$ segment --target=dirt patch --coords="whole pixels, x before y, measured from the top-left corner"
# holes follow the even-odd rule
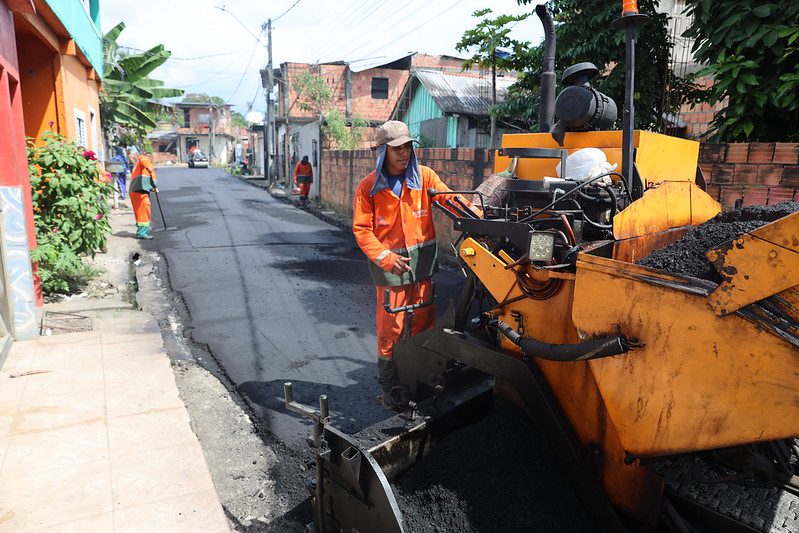
[[[799,202],[785,202],[769,206],[749,206],[720,213],[715,217],[691,230],[682,238],[668,246],[653,252],[645,258],[638,261],[637,264],[647,267],[666,271],[673,274],[688,276],[709,280],[718,283],[722,281],[721,277],[705,256],[706,252],[736,237],[791,214],[799,210]]]
[[[440,532],[589,531],[594,530],[580,503],[565,482],[526,415],[514,405],[498,400],[492,413],[481,422],[457,432],[442,440],[427,457],[392,485],[404,518],[406,530],[413,533]]]

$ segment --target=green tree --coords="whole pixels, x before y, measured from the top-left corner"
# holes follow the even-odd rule
[[[151,73],[168,59],[171,53],[159,45],[141,53],[128,53],[121,50],[118,44],[117,39],[126,26],[121,22],[104,35],[104,70],[103,89],[100,96],[101,120],[109,141],[113,135],[118,132],[118,127],[123,126],[141,134],[155,127],[155,116],[164,107],[158,103],[160,99],[180,96],[184,92],[179,89],[165,88],[163,82],[149,77]]]
[[[726,101],[726,106],[715,114],[711,132],[720,141],[799,141],[799,2],[778,3],[761,0],[745,2],[713,2],[709,0],[686,0],[687,12],[693,17],[693,22],[684,35],[695,40],[693,48],[695,60],[708,65],[697,76],[711,75],[716,82],[708,89],[696,92],[696,100],[714,104]]]
[[[186,93],[182,101],[185,103],[206,103],[216,105],[224,105],[226,104],[225,100],[220,97],[216,96],[210,96],[204,93]]]
[[[243,115],[239,112],[233,111],[232,114],[232,124],[236,126],[243,127],[249,127],[249,123]]]
[[[599,67],[601,73],[593,82],[596,88],[614,99],[620,110],[624,102],[625,58],[624,32],[612,28],[610,23],[620,15],[621,3],[616,0],[552,0],[551,7],[556,23],[556,66],[559,78],[564,69],[579,62],[590,61]],[[669,67],[669,58],[673,44],[668,28],[669,15],[656,12],[659,0],[638,0],[639,11],[650,16],[649,21],[638,30],[635,97],[636,111],[635,116],[637,128],[661,131],[665,128],[665,117],[667,113],[675,111],[693,87],[688,81],[675,75]],[[502,117],[526,119],[529,129],[537,129],[538,96],[543,48],[543,43],[531,51],[520,50],[521,54],[510,61],[522,73],[519,82],[512,87],[506,100],[498,106],[497,113]],[[521,5],[534,4],[533,0],[516,0]]]
[[[514,24],[530,16],[526,15],[513,16],[509,15],[500,15],[494,18],[489,17],[493,11],[489,8],[473,11],[473,17],[481,19],[474,28],[465,31],[460,40],[456,45],[456,50],[463,52],[469,50],[473,55],[463,63],[464,70],[476,65],[483,68],[490,68],[492,73],[492,110],[497,105],[496,86],[496,70],[513,66],[511,61],[506,62],[502,56],[498,57],[497,50],[501,48],[505,49],[512,48],[517,49],[529,46],[529,43],[523,43],[510,38],[509,34]],[[496,113],[491,111],[491,147],[496,147]]]
[[[349,150],[357,147],[368,125],[368,121],[356,115],[348,120],[333,104],[333,97],[331,89],[322,77],[309,71],[303,71],[294,76],[292,80],[292,86],[297,94],[296,99],[292,106],[296,104],[300,109],[320,115],[323,119],[322,126],[322,133],[336,148]]]

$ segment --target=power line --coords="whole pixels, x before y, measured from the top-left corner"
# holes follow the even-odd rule
[[[293,9],[301,0],[296,0],[289,8],[280,15],[271,21],[275,22],[281,18]]]
[[[370,41],[373,34],[379,34],[382,29],[397,26],[394,17],[398,14],[410,11],[414,8],[410,7],[417,1],[413,0],[406,4],[398,3],[398,8],[391,12],[385,15],[381,21],[370,27],[370,31],[363,36],[363,39],[358,40],[357,44],[348,48],[347,51],[341,54],[342,59],[352,55],[352,53],[363,47],[363,45]]]
[[[266,45],[260,41],[260,36],[262,33],[262,31],[257,35],[252,32],[233,12],[229,10],[224,6],[215,6],[216,8],[229,14],[254,38],[255,38],[258,43],[265,47]]]
[[[243,81],[247,74],[255,53],[258,49],[257,43],[253,48],[253,49],[249,58],[247,64],[235,89],[231,95],[226,101],[229,102],[238,91]],[[260,37],[263,32],[263,28],[259,33],[256,39],[260,44]]]
[[[367,4],[369,0],[363,0],[355,7],[357,0],[354,0],[350,6],[341,16],[331,17],[332,24],[320,27],[316,31],[317,35],[311,42],[306,45],[307,50],[311,50],[329,40],[328,32],[335,27],[336,31],[351,24],[349,23],[357,17],[359,8]],[[329,5],[336,5],[330,1]]]
[[[432,17],[429,18],[412,29],[396,38],[392,38],[391,41],[382,46],[371,51],[364,55],[369,56],[386,48],[392,44],[416,31],[452,9],[464,1],[465,0],[458,0],[448,7]]]
[[[389,0],[382,0],[376,4],[371,10],[367,10],[360,18],[356,18],[356,20],[350,24],[354,28],[358,27],[383,7]],[[318,58],[324,57],[329,52],[340,45],[334,39],[318,54]]]
[[[177,57],[170,55],[167,59],[167,61],[172,60],[189,61],[215,57],[231,55],[239,52],[240,49],[234,51],[222,53],[213,54],[191,57]],[[137,48],[128,46],[119,46],[118,48],[121,50],[128,50],[138,52],[147,52],[147,50]]]

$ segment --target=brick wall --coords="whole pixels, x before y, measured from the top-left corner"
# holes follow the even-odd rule
[[[744,205],[759,204],[771,204],[792,200],[799,200],[799,143],[703,143],[700,148],[699,162],[708,185],[708,193],[722,203],[723,208],[731,208],[737,199],[743,199]]]
[[[321,171],[321,188],[320,197],[322,204],[351,220],[354,194],[359,182],[375,168],[376,152],[369,150],[326,150],[322,152]],[[455,149],[445,148],[416,149],[417,157],[420,163],[433,169],[450,188],[456,190],[473,189],[493,172],[493,163],[491,151],[484,149],[462,148]],[[460,233],[453,231],[451,221],[445,216],[435,209],[434,217],[441,259],[445,261],[451,260],[453,254],[450,244],[454,244]]]
[[[693,139],[701,139],[705,138],[710,126],[716,112],[724,109],[727,105],[726,99],[714,105],[703,103],[694,105],[690,104],[682,104],[679,114],[681,119],[686,123],[685,131],[679,136],[683,136]],[[703,89],[708,89],[713,83],[713,78],[709,76],[705,76],[695,81],[698,86]]]

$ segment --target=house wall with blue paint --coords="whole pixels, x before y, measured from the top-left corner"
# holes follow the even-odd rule
[[[423,85],[419,84],[412,98],[408,109],[404,115],[403,120],[409,127],[411,133],[416,139],[420,139],[422,127],[422,123],[428,121],[436,119],[446,119],[446,144],[438,147],[447,147],[454,148],[458,146],[458,117],[454,115],[445,116],[428,91]]]
[[[83,54],[99,76],[102,76],[103,66],[102,40],[103,36],[100,27],[99,0],[88,0],[87,4],[79,0],[45,0],[48,6],[58,18]]]

